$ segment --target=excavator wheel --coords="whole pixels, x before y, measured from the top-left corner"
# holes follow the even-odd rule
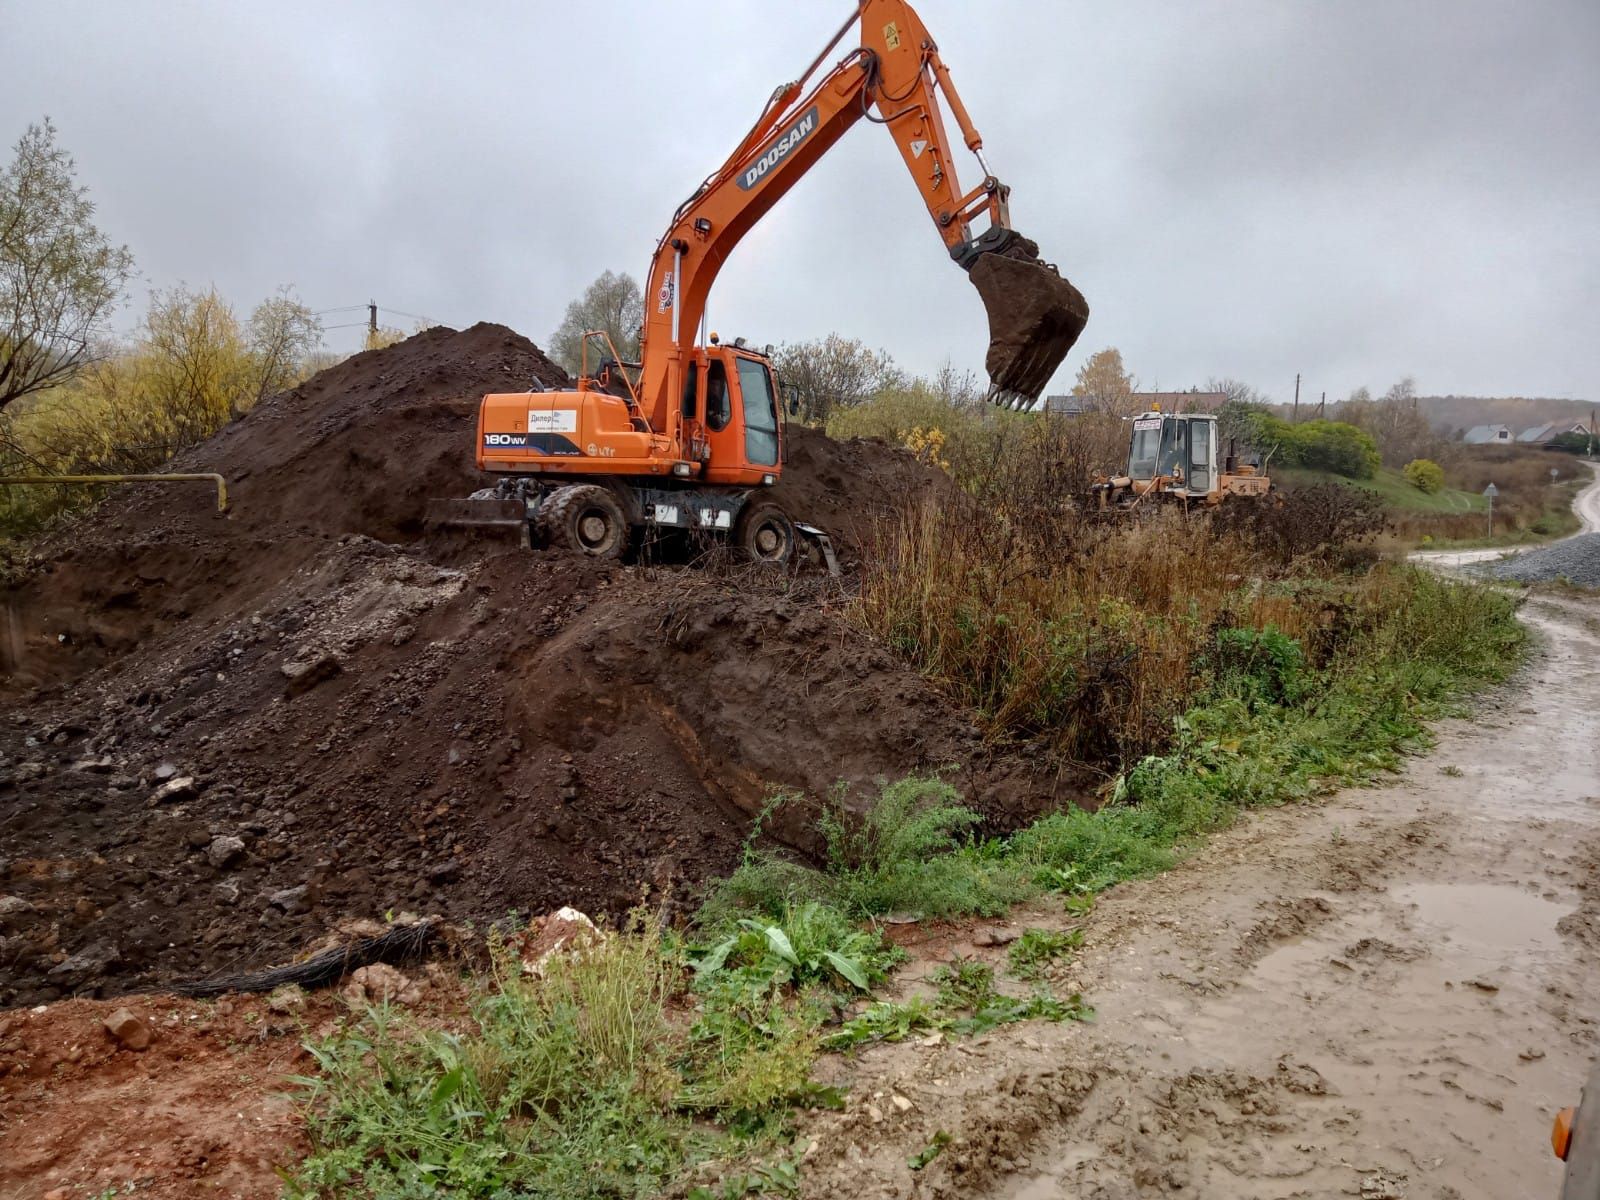
[[[753,562],[779,564],[787,563],[793,555],[796,538],[794,525],[780,507],[769,503],[754,503],[747,506],[739,516],[735,531],[735,543],[742,556]]]
[[[592,558],[617,559],[627,547],[628,525],[620,503],[608,488],[592,485],[579,485],[558,488],[539,509],[539,522],[548,543]]]

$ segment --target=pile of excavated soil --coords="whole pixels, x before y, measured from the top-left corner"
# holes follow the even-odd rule
[[[654,565],[607,566],[555,553],[423,538],[420,521],[428,498],[463,495],[484,482],[472,467],[471,427],[479,394],[561,377],[531,343],[498,326],[429,331],[391,349],[357,356],[259,408],[174,465],[228,475],[235,509],[220,519],[198,491],[146,488],[120,494],[43,552],[39,571],[9,592],[0,727],[0,1005],[188,982],[289,960],[342,920],[412,909],[479,924],[565,905],[614,915],[643,900],[676,907],[735,863],[753,815],[778,787],[816,799],[842,780],[864,795],[876,779],[941,768],[1001,828],[1076,795],[1077,777],[1037,750],[986,746],[973,717],[842,619],[842,590],[822,580]],[[835,535],[848,559],[870,553],[873,532],[896,505],[948,485],[904,451],[796,430],[782,498]],[[782,809],[773,833],[804,848],[810,812],[802,802]]]

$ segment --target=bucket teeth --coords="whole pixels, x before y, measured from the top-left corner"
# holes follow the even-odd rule
[[[985,401],[1010,411],[1029,411],[1037,402],[1037,396],[1031,396],[1019,391],[1002,387],[992,383],[986,394]]]

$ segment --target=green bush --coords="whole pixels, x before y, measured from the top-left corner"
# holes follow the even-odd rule
[[[1287,426],[1289,437],[1285,448],[1291,463],[1312,469],[1325,470],[1352,479],[1371,479],[1381,466],[1381,457],[1372,436],[1349,424],[1337,421],[1317,420]]]
[[[1425,494],[1435,494],[1443,489],[1445,481],[1443,469],[1436,463],[1428,459],[1414,459],[1404,467],[1402,473],[1406,481]]]
[[[1299,643],[1270,624],[1261,630],[1250,627],[1225,627],[1218,630],[1212,647],[1197,663],[1201,676],[1208,679],[1213,693],[1240,697],[1253,707],[1293,703],[1299,695],[1305,655]]]

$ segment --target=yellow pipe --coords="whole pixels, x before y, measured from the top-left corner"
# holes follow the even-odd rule
[[[34,476],[0,476],[0,484],[6,485],[19,484],[29,485],[36,484],[84,484],[162,482],[205,482],[214,483],[217,493],[217,511],[225,514],[228,509],[227,488],[225,477],[216,473],[171,473],[165,474],[52,475]]]

